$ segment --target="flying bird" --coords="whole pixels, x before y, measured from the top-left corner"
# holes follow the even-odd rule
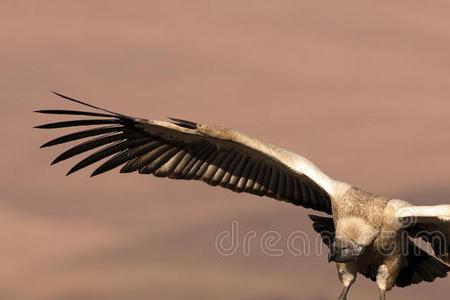
[[[86,107],[89,111],[56,109],[36,111],[44,114],[73,116],[77,119],[46,124],[36,127],[48,129],[89,126],[88,128],[53,139],[41,146],[46,147],[77,141],[76,145],[63,152],[51,163],[54,164],[93,150],[70,169],[67,175],[99,162],[91,176],[98,175],[119,167],[121,173],[135,172],[174,179],[202,181],[213,186],[219,186],[239,193],[244,192],[271,198],[318,211],[329,216],[310,215],[315,230],[320,234],[323,241],[330,249],[328,259],[337,265],[338,276],[343,286],[339,299],[344,300],[358,273],[376,282],[381,300],[386,299],[386,293],[395,286],[404,287],[445,277],[449,271],[450,205],[426,206],[415,206],[405,201],[372,194],[346,183],[332,179],[319,170],[315,165],[303,157],[276,146],[257,140],[235,130],[173,118],[169,122],[143,119],[114,112],[53,92],[58,96]],[[421,249],[421,243],[427,244],[432,251]]]

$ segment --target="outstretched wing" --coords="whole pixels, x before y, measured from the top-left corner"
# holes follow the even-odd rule
[[[411,237],[416,238],[420,238],[429,243],[435,252],[436,256],[448,263],[450,263],[449,252],[450,254],[450,205],[438,205],[434,206],[409,206],[398,209],[395,216],[407,227],[406,229]]]
[[[65,151],[54,160],[52,164],[68,159],[91,150],[97,150],[82,159],[70,169],[69,174],[105,159],[93,172],[92,177],[121,166],[120,173],[136,172],[175,179],[200,180],[214,186],[220,186],[236,192],[246,192],[262,196],[266,196],[332,214],[331,199],[335,190],[343,184],[332,180],[307,160],[295,154],[275,146],[261,142],[234,130],[200,124],[179,119],[173,119],[169,122],[146,120],[116,113],[55,93],[59,96],[101,111],[93,112],[66,110],[41,110],[36,112],[47,114],[87,116],[87,119],[65,121],[41,125],[36,128],[58,128],[90,126],[88,129],[61,136],[41,146],[46,147],[76,141],[76,145]]]

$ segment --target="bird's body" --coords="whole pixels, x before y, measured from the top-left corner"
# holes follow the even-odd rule
[[[42,145],[46,147],[88,138],[92,138],[69,149],[56,158],[53,164],[94,149],[102,148],[83,159],[70,170],[69,174],[86,167],[103,159],[107,159],[91,175],[98,175],[120,166],[122,173],[136,172],[175,179],[200,180],[214,186],[220,186],[236,192],[245,192],[277,199],[332,215],[331,217],[311,216],[313,226],[330,250],[329,261],[336,261],[339,277],[344,287],[339,299],[346,299],[349,288],[355,281],[358,273],[376,282],[380,291],[380,298],[385,300],[385,293],[395,286],[402,287],[446,276],[450,269],[447,264],[450,247],[450,206],[446,205],[427,207],[414,206],[405,201],[393,199],[369,193],[345,183],[331,179],[305,158],[276,146],[265,143],[234,130],[204,125],[174,118],[169,122],[147,120],[114,113],[62,95],[56,94],[64,98],[103,111],[93,112],[66,110],[49,110],[37,111],[46,114],[86,116],[95,118],[44,124],[37,128],[61,128],[77,126],[97,126],[86,130],[65,135]],[[422,249],[414,242],[414,238],[420,238],[429,243],[435,252],[435,257]]]
[[[401,252],[399,248],[395,248],[397,253],[390,253],[387,257],[378,250],[386,245],[397,244],[397,234],[391,235],[386,235],[385,232],[392,232],[392,228],[383,221],[394,216],[389,216],[389,199],[385,197],[375,195],[354,187],[352,187],[336,201],[334,201],[333,210],[334,222],[340,234],[344,234],[349,238],[357,240],[363,234],[367,234],[368,241],[362,243],[367,245],[363,253],[355,260],[350,262],[344,263],[337,262],[338,273],[346,291],[342,298],[343,300],[349,287],[353,284],[356,279],[357,273],[363,274],[368,277],[376,281],[380,289],[385,291],[390,289],[394,286],[395,282],[397,266],[395,264],[401,260]],[[382,266],[385,266],[385,278],[381,279],[381,274],[383,270]]]

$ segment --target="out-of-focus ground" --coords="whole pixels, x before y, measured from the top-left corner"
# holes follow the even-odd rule
[[[52,96],[47,90],[53,89],[123,113],[157,119],[173,116],[233,127],[306,156],[331,176],[374,192],[426,204],[450,203],[450,22],[448,1],[212,1],[2,1],[0,13],[0,77],[2,146],[0,150],[0,299],[90,300],[149,299],[242,299],[250,300],[335,299],[340,289],[334,266],[326,263],[326,257],[268,257],[256,250],[248,257],[241,255],[221,257],[214,248],[215,236],[237,220],[243,233],[254,229],[259,236],[270,229],[285,235],[300,228],[314,237],[306,210],[250,195],[238,194],[198,183],[170,181],[147,176],[110,174],[91,179],[86,171],[67,177],[63,176],[73,161],[50,168],[48,164],[64,146],[40,151],[38,146],[60,132],[33,130],[32,126],[51,120],[31,113],[33,109],[77,107]],[[392,299],[448,299],[450,287],[449,279],[404,289],[396,289],[391,294]],[[350,293],[353,299],[376,299],[377,286],[361,277]]]

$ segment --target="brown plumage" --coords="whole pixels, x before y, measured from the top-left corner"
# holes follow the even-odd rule
[[[338,299],[346,299],[349,288],[355,281],[358,272],[376,282],[380,290],[380,298],[385,299],[387,291],[396,286],[403,287],[425,281],[429,282],[446,276],[450,269],[447,264],[450,250],[450,206],[416,207],[406,202],[375,195],[330,178],[305,158],[278,147],[265,143],[234,130],[173,118],[168,122],[147,120],[112,112],[60,94],[54,93],[63,98],[91,108],[97,111],[51,110],[36,111],[45,114],[74,116],[87,118],[45,124],[36,127],[47,129],[92,126],[86,129],[59,137],[42,145],[46,147],[72,142],[78,143],[56,157],[53,164],[90,152],[69,170],[67,175],[98,163],[91,176],[96,176],[120,167],[120,173],[136,172],[174,179],[199,180],[213,186],[219,186],[239,193],[244,192],[277,199],[332,215],[332,217],[311,216],[314,228],[321,236],[323,241],[330,249],[329,260],[336,261],[339,277],[345,287]],[[412,238],[421,238],[434,249],[436,257],[422,249],[414,242]]]

